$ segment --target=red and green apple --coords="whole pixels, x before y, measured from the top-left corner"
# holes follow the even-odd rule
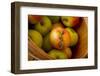
[[[52,46],[53,47],[57,49],[63,49],[70,46],[71,41],[69,32],[65,29],[61,27],[56,27],[58,28],[53,29],[50,34],[50,42]]]
[[[66,26],[71,27],[75,27],[79,26],[80,21],[80,17],[67,16],[62,16],[61,19],[62,23]]]
[[[35,24],[41,21],[42,17],[38,15],[28,15],[28,19],[29,23],[34,24]]]
[[[59,23],[55,23],[52,25],[54,30],[56,28],[58,27],[62,27],[63,29],[63,23],[62,25],[59,21]]]

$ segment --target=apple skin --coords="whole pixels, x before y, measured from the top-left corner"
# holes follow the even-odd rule
[[[70,46],[71,41],[69,32],[65,29],[61,27],[56,27],[58,28],[53,29],[50,34],[50,42],[52,46],[53,47],[57,49],[63,49]]]
[[[62,23],[66,26],[71,27],[75,27],[79,26],[80,21],[80,17],[76,17],[66,16],[62,16],[61,19]]]
[[[67,56],[69,60],[72,56],[72,52],[71,48],[67,48],[63,49],[63,50]]]
[[[41,34],[38,32],[34,30],[29,30],[28,33],[29,36],[36,45],[41,48],[43,43],[43,39]]]
[[[67,55],[62,51],[60,50],[54,49],[52,50],[47,54],[54,59],[68,59]]]
[[[43,15],[41,21],[36,24],[34,28],[36,30],[42,34],[44,36],[52,29],[52,25],[50,19],[48,17],[44,16]]]
[[[48,16],[52,23],[56,23],[59,22],[60,18],[59,16]]]
[[[49,52],[52,48],[50,41],[50,34],[48,34],[44,37],[43,42],[44,40],[43,45],[44,46],[42,46],[44,50],[44,51]]]
[[[53,25],[53,29],[57,28],[58,27],[63,27],[61,28],[65,27],[60,23],[54,23]]]
[[[41,21],[42,17],[38,15],[28,15],[28,20],[30,24],[35,24]]]
[[[78,40],[78,35],[74,29],[70,28],[66,28],[66,29],[69,33],[71,38],[71,44],[69,45],[74,46],[77,44]]]

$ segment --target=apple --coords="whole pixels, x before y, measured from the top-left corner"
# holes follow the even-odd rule
[[[57,49],[63,49],[70,46],[71,41],[69,32],[65,29],[61,27],[56,27],[58,28],[53,29],[50,34],[50,42],[52,46],[53,47]]]
[[[43,41],[42,35],[38,32],[34,30],[29,30],[28,33],[29,36],[32,40],[38,47],[42,47]]]
[[[60,18],[59,16],[48,16],[52,23],[56,23],[59,22]]]
[[[62,50],[63,51],[64,51],[68,58],[69,60],[72,56],[72,53],[71,48],[68,47]]]
[[[63,25],[60,23],[54,23],[53,25],[53,29],[57,28],[58,27],[62,27],[63,29]]]
[[[49,52],[52,48],[50,41],[50,34],[48,34],[44,37],[43,41],[44,41],[43,43],[43,47],[44,51]]]
[[[41,21],[42,17],[38,15],[28,15],[28,20],[30,24],[35,24]]]
[[[66,16],[62,16],[61,19],[62,23],[66,26],[70,27],[74,27],[79,26],[80,21],[80,17],[76,17]]]
[[[69,33],[71,38],[71,44],[69,45],[73,46],[77,44],[78,40],[78,35],[74,29],[70,28],[66,28],[66,29]]]
[[[52,25],[50,19],[48,17],[44,16],[43,15],[41,21],[37,23],[34,27],[34,29],[38,31],[39,32],[44,36],[52,29]]]
[[[55,49],[51,50],[48,54],[49,56],[55,59],[67,59],[68,58],[66,54],[62,51],[60,50]]]

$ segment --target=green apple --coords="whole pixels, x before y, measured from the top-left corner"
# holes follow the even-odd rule
[[[42,34],[43,36],[47,34],[52,28],[52,26],[51,22],[49,18],[45,16],[42,16],[42,17],[41,21],[36,24],[34,28],[36,30]]]
[[[38,32],[34,30],[30,30],[29,29],[28,34],[32,40],[38,47],[42,47],[43,41],[42,35]]]
[[[66,26],[70,27],[74,27],[79,26],[80,21],[80,17],[76,17],[66,16],[62,16],[61,19],[62,23]]]
[[[48,53],[49,56],[55,59],[67,59],[68,57],[67,56],[63,51],[54,49],[52,50]]]
[[[70,33],[71,39],[71,46],[73,46],[77,44],[78,40],[78,35],[74,29],[70,28],[66,28],[66,30]]]
[[[50,41],[50,34],[48,34],[44,37],[43,42],[44,40],[43,45],[43,49],[47,52],[49,52],[52,48]]]
[[[28,15],[28,20],[30,24],[34,24],[38,23],[41,19],[42,17],[38,15]]]
[[[69,32],[65,29],[61,27],[57,27],[51,31],[50,34],[50,42],[53,48],[59,49],[63,49],[70,46],[71,41]]]
[[[52,23],[56,23],[59,22],[60,18],[59,16],[48,16],[49,18],[52,22]]]

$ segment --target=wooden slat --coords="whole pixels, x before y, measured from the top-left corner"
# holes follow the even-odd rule
[[[40,48],[29,38],[28,39],[28,48],[31,53],[39,59],[45,60],[52,59],[45,51]]]
[[[29,51],[28,52],[28,60],[41,60],[35,56]]]

